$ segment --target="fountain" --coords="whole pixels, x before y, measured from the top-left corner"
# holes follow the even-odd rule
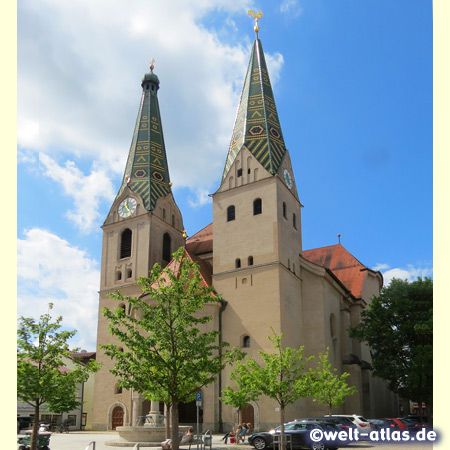
[[[160,447],[161,442],[165,440],[165,426],[164,421],[165,417],[159,411],[159,402],[152,401],[150,411],[146,416],[138,416],[135,426],[119,426],[115,429],[119,434],[119,440],[106,442],[105,444],[109,446],[122,447],[133,447],[138,443],[144,447]],[[180,426],[179,431],[184,433],[188,430],[189,426]]]

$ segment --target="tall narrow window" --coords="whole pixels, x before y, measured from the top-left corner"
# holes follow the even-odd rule
[[[286,204],[287,203],[283,202],[283,217],[286,218],[287,218],[287,209]]]
[[[262,212],[262,202],[261,198],[258,198],[254,200],[253,205],[253,214],[256,215],[261,214]]]
[[[165,233],[163,237],[163,256],[162,254],[163,263],[167,264],[171,259],[171,238],[169,234]]]
[[[227,221],[230,221],[235,220],[235,207],[236,206],[232,205],[227,208]]]
[[[124,258],[132,256],[131,255],[131,254],[132,233],[130,229],[126,229],[122,232],[121,236],[120,251],[120,258]]]
[[[250,337],[248,336],[244,336],[242,342],[242,347],[247,348],[251,347],[250,346]]]
[[[294,212],[293,217],[293,225],[294,229],[298,230],[297,229],[297,222],[296,215]]]
[[[249,256],[248,259],[248,265],[251,266],[253,265],[253,256]]]
[[[238,257],[235,261],[235,268],[240,268],[241,266],[241,261]]]

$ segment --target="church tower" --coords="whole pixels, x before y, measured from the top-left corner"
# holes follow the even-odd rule
[[[113,365],[111,359],[105,356],[99,345],[117,342],[108,332],[107,321],[101,314],[103,308],[126,307],[107,297],[109,293],[120,290],[123,295],[138,296],[142,289],[134,283],[142,276],[147,276],[155,263],[165,266],[170,262],[172,253],[185,243],[184,230],[181,213],[173,198],[157,94],[159,87],[159,79],[153,72],[153,65],[150,65],[151,72],[145,74],[141,84],[142,94],[137,119],[121,186],[102,227],[103,233],[97,341],[97,360],[103,364],[101,371],[96,374],[93,428],[99,430],[114,429],[118,426],[133,423],[140,416],[149,412],[150,406],[138,394],[123,390],[117,386],[117,380],[109,371]]]
[[[267,338],[273,331],[285,334],[284,344],[296,348],[303,342],[301,295],[300,258],[302,250],[301,219],[301,205],[288,151],[283,136],[261,42],[256,35],[252,50],[220,186],[213,196],[213,285],[227,303],[223,316],[223,339],[232,345],[240,347],[251,356],[258,358],[258,350],[270,351],[271,345]],[[255,422],[266,423],[273,422],[273,405],[262,401],[254,405]],[[225,421],[233,419],[225,416]]]

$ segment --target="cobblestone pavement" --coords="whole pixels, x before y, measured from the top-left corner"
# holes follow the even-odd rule
[[[119,437],[117,432],[83,432],[72,432],[65,434],[53,433],[50,442],[50,450],[86,450],[90,442],[95,442],[95,450],[112,450],[121,448],[124,449],[131,449],[134,447],[120,447],[107,445],[106,442],[117,441]],[[439,448],[446,449],[444,441],[434,445],[428,443],[388,444],[383,444],[368,442],[351,443],[346,449],[388,450],[431,450],[434,448]],[[225,445],[221,439],[222,435],[213,435],[212,446],[212,450],[255,450],[247,442],[238,444],[231,444]],[[191,450],[197,450],[197,445],[192,445]],[[93,450],[92,443],[88,450]],[[183,450],[188,450],[188,447],[182,447]],[[157,446],[152,448],[160,450]],[[151,448],[142,446],[139,448]],[[209,450],[208,446],[205,450]]]

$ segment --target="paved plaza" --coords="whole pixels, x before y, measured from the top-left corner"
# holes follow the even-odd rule
[[[90,443],[95,442],[95,450],[131,449],[134,447],[120,447],[107,445],[106,442],[117,441],[119,437],[117,432],[78,432],[71,432],[67,434],[53,433],[50,442],[50,450],[94,450],[93,444],[89,445]],[[397,450],[431,450],[434,448],[444,448],[443,443],[434,445],[421,443],[409,444],[378,444],[367,442],[351,443],[347,448],[350,449]],[[255,450],[247,442],[239,444],[233,444],[225,445],[221,439],[222,435],[213,435],[212,446],[212,450],[235,450],[240,449]],[[193,445],[190,450],[196,450],[197,446]],[[140,448],[152,448],[140,446]],[[181,447],[186,450],[189,447]],[[158,446],[154,448],[159,450]],[[207,446],[206,450],[210,449]]]

